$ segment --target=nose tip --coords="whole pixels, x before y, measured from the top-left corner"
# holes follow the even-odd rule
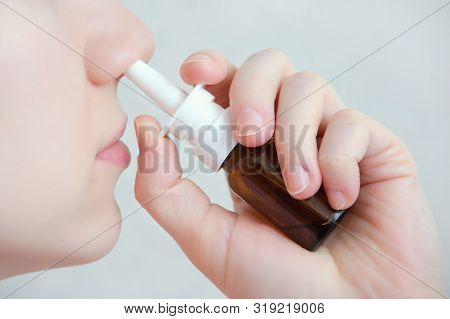
[[[154,51],[154,43],[153,36],[149,29],[138,19],[127,25],[127,27],[102,30],[99,30],[88,39],[86,43],[85,54],[85,64],[87,77],[94,85],[101,85],[119,78],[136,60],[143,60],[147,62],[151,57]]]

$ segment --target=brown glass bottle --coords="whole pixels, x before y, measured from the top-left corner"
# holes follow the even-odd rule
[[[258,148],[249,148],[238,144],[228,156],[222,166],[227,173],[229,183],[232,191],[265,217],[295,242],[310,251],[316,250],[345,214],[345,210],[335,211],[329,204],[324,190],[320,189],[316,195],[306,200],[298,200],[291,197],[286,188],[283,180],[273,139]]]

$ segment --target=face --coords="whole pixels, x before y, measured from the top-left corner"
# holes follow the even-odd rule
[[[126,117],[115,98],[118,79],[133,62],[139,59],[147,61],[152,54],[153,44],[151,34],[142,23],[116,0],[49,0],[19,1],[2,1],[49,33],[45,32],[4,6],[0,4],[0,145],[1,150],[0,165],[0,278],[12,275],[46,268],[77,249],[84,246],[57,265],[64,266],[91,262],[105,255],[115,244],[120,228],[120,213],[113,196],[113,189],[120,174],[129,164],[129,151],[119,141],[125,127]]]

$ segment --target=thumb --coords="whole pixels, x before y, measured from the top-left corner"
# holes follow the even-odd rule
[[[173,237],[193,264],[202,272],[223,292],[228,244],[237,216],[221,207],[211,203],[205,193],[188,179],[182,179],[182,173],[175,144],[170,139],[160,136],[161,128],[155,119],[149,116],[138,116],[135,121],[135,125],[140,153],[138,157],[138,169],[135,187],[136,199],[169,234]]]

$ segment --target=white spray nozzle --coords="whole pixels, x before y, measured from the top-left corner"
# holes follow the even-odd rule
[[[126,71],[125,75],[149,97],[154,102],[164,111],[170,115],[174,115],[176,111],[188,95],[185,91],[172,84],[171,82],[144,62],[140,60],[136,62]]]
[[[169,125],[169,131],[175,136],[179,138],[186,139],[193,147],[197,156],[205,164],[212,170],[217,171],[237,143],[232,133],[232,129],[230,113],[230,108],[226,109],[213,102],[214,96],[206,90],[201,85],[197,85],[189,95],[183,90],[174,85],[159,73],[142,61],[136,61],[127,71],[125,75],[149,97],[156,105],[167,113],[173,117]]]

